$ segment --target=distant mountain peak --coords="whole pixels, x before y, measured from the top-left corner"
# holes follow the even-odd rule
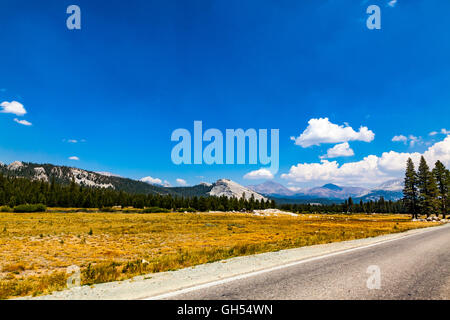
[[[330,183],[328,184],[326,184],[321,187],[322,188],[324,188],[332,190],[342,190],[343,188],[334,184]]]
[[[404,180],[401,178],[396,178],[398,179],[393,179],[386,181],[378,186],[372,189],[373,190],[393,191],[402,191],[404,187]]]
[[[21,169],[24,165],[21,161],[15,161],[13,162],[7,166],[8,171],[9,170],[13,170],[12,171]]]
[[[213,184],[209,195],[214,196],[225,196],[229,198],[235,197],[241,199],[244,193],[246,199],[250,199],[253,194],[255,200],[263,200],[261,199],[267,200],[267,198],[256,192],[233,181],[228,179],[220,179]]]
[[[281,184],[274,181],[269,180],[265,182],[257,185],[251,185],[246,187],[260,194],[267,195],[274,195],[289,196],[294,194],[294,192],[293,192]]]
[[[265,185],[279,186],[282,185],[276,182],[271,180],[268,180],[263,183]]]

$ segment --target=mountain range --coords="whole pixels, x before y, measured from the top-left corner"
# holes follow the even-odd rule
[[[248,186],[248,188],[263,195],[273,198],[302,200],[307,201],[319,200],[321,199],[342,201],[351,197],[356,200],[360,199],[364,201],[377,200],[381,197],[383,197],[387,200],[400,200],[403,196],[403,179],[395,179],[387,181],[380,185],[374,188],[368,188],[345,186],[339,186],[335,184],[326,184],[320,187],[316,187],[297,191],[293,191],[278,183],[272,181],[268,181],[261,184]]]
[[[130,193],[157,194],[189,197],[196,196],[223,196],[241,198],[243,194],[248,199],[252,196],[257,200],[274,199],[281,202],[326,203],[335,202],[341,202],[351,197],[356,201],[361,200],[365,201],[376,200],[383,196],[386,200],[398,200],[402,198],[403,180],[397,179],[388,181],[372,189],[366,188],[346,186],[339,186],[335,184],[326,184],[322,186],[294,191],[274,181],[267,181],[261,184],[248,186],[246,187],[228,179],[221,179],[212,184],[204,183],[195,186],[179,187],[166,187],[122,177],[104,172],[93,172],[77,168],[47,164],[39,164],[16,161],[8,165],[0,163],[0,173],[7,176],[12,176],[48,182],[54,181],[61,184],[69,184],[73,181],[81,186],[101,188],[109,188]]]

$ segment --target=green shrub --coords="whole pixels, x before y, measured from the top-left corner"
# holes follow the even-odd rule
[[[119,264],[113,262],[108,264],[107,263],[98,265],[93,265],[89,263],[86,269],[82,270],[82,285],[91,285],[95,284],[115,281],[119,278],[120,274],[119,267],[118,269]]]
[[[20,205],[16,206],[13,208],[13,212],[18,213],[26,213],[41,212],[45,212],[46,210],[46,206],[42,204],[23,204],[25,205]]]
[[[111,207],[102,207],[100,210],[100,212],[110,213],[111,212],[115,212],[115,210]]]
[[[12,208],[11,208],[8,206],[3,206],[1,207],[0,208],[0,212],[12,212]]]
[[[177,210],[178,212],[182,213],[186,212],[190,213],[194,213],[198,211],[192,208],[181,208]]]
[[[150,207],[141,210],[141,213],[167,213],[171,212],[170,210],[162,208],[156,207]]]

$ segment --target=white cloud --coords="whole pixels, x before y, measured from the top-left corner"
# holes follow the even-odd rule
[[[394,136],[392,139],[393,142],[402,142],[406,144],[406,143],[408,139],[406,136],[402,135],[396,135],[398,136]]]
[[[150,176],[146,177],[145,177],[139,180],[142,182],[145,182],[151,184],[160,184],[158,185],[162,184],[162,180],[157,178],[154,178]]]
[[[162,181],[162,180],[158,178],[154,178],[150,176],[140,179],[139,181],[147,183],[153,185],[157,185],[166,187],[170,187],[171,185],[169,184],[171,183],[166,180]]]
[[[417,144],[422,144],[423,142],[421,137],[417,137],[413,135],[409,135],[409,137],[408,138],[410,142],[409,143],[411,147],[413,147]]]
[[[340,183],[346,185],[352,184],[364,186],[375,185],[394,178],[403,176],[407,158],[411,157],[417,168],[421,156],[423,155],[431,168],[438,159],[448,167],[450,166],[450,134],[442,141],[436,143],[430,147],[422,154],[417,152],[413,153],[399,153],[394,151],[384,152],[381,156],[369,155],[360,161],[347,163],[340,165],[335,161],[322,160],[320,163],[300,163],[291,167],[289,172],[281,175],[282,178],[292,182],[301,183],[318,183],[327,182]]]
[[[69,160],[78,161],[80,160],[79,157],[75,156],[71,156],[70,158],[69,156]]]
[[[307,129],[297,138],[291,136],[291,140],[295,141],[295,144],[304,147],[304,148],[315,145],[319,145],[323,143],[339,143],[351,141],[359,141],[370,142],[374,140],[375,133],[362,125],[358,131],[356,131],[347,124],[343,125],[339,125],[331,123],[328,118],[313,119],[315,118],[309,120]]]
[[[397,0],[392,0],[388,2],[388,5],[391,7],[395,7],[396,3],[397,5]]]
[[[397,135],[396,137],[395,135],[392,139],[393,142],[402,142],[405,144],[407,144],[408,140],[409,142],[410,147],[414,147],[417,144],[423,144],[424,142],[422,138],[423,137],[417,137],[413,135],[410,135],[407,137],[403,135]],[[432,135],[438,134],[435,132],[433,132],[429,134]]]
[[[183,179],[179,178],[177,179],[176,180],[177,184],[179,184],[181,186],[185,186],[187,185],[187,181]]]
[[[0,106],[2,109],[0,112],[3,113],[9,113],[14,114],[18,116],[22,116],[26,114],[27,112],[22,104],[16,101],[9,102],[5,101],[0,104]]]
[[[62,142],[71,143],[69,144],[85,143],[86,141],[86,139],[79,139],[81,140],[75,139],[64,139],[66,138],[62,139]]]
[[[150,176],[146,177],[145,177],[139,180],[142,182],[145,182],[149,184],[163,185],[161,184],[163,184],[162,180],[158,178],[154,178]]]
[[[450,167],[450,135],[448,135],[443,141],[439,142],[438,142],[429,148],[428,149],[424,154],[424,156],[427,160],[428,161],[434,165],[434,163],[438,160],[440,160],[445,166]]]
[[[146,183],[160,186],[165,187],[169,187],[171,186],[169,181],[166,180],[162,181],[161,179],[149,177],[145,177],[139,180]]]
[[[292,166],[288,174],[284,174],[280,177],[299,183],[306,182],[327,182],[340,183],[345,185],[352,184],[364,184],[371,183],[373,184],[380,183],[386,180],[386,175],[377,168],[377,156],[369,156],[360,161],[347,163],[340,166],[336,161],[321,160],[321,163],[311,163],[297,164],[296,166]]]
[[[332,158],[354,156],[354,151],[350,147],[348,142],[343,142],[345,143],[335,145],[334,147],[327,150],[327,154],[321,157],[322,158]]]
[[[31,123],[26,120],[20,120],[16,118],[14,118],[14,121],[19,124],[27,126],[31,126],[33,124]]]
[[[433,131],[428,134],[431,136],[435,136],[439,134],[448,135],[450,134],[450,130],[448,130],[444,128],[442,128],[439,132],[437,131]]]
[[[261,169],[253,171],[250,172],[244,175],[244,179],[254,180],[261,179],[273,179],[274,177],[274,175],[267,169],[261,168]]]

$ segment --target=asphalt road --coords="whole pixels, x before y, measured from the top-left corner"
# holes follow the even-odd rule
[[[450,227],[444,227],[368,247],[336,255],[328,256],[292,266],[255,275],[242,279],[231,281],[181,294],[175,294],[167,299],[185,300],[224,299],[228,300],[243,299],[269,300],[274,299],[427,299],[450,299]]]

